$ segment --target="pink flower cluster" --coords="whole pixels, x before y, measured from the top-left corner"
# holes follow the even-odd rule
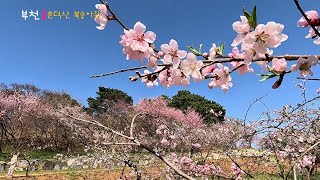
[[[11,93],[0,92],[0,109],[1,109],[0,113],[3,117],[6,113],[11,114],[12,117],[15,113],[20,118],[18,119],[23,119],[23,118],[31,115],[36,117],[40,117],[44,115],[48,112],[43,103],[42,104],[40,98],[35,95],[29,94],[31,95],[26,95],[22,93],[15,92]]]
[[[140,22],[138,22],[134,25],[134,29],[126,30],[124,30],[124,35],[121,35],[121,39],[120,43],[124,48],[123,47],[123,52],[127,55],[127,59],[139,59],[141,63],[142,62],[144,58],[149,58],[154,52],[150,45],[154,42],[156,38],[156,34],[154,32],[150,31],[145,32],[146,28],[146,26]]]
[[[213,165],[214,164],[204,164],[202,165],[198,164],[195,162],[190,158],[184,156],[179,158],[175,153],[171,154],[171,161],[178,167],[184,171],[188,173],[187,174],[198,177],[204,177],[209,176],[220,175],[224,174],[223,169],[222,171],[221,167]]]
[[[283,29],[284,29],[284,25],[274,22],[268,22],[266,25],[262,24],[257,25],[254,30],[251,28],[246,17],[241,15],[241,21],[242,22],[238,21],[232,24],[233,28],[238,34],[231,45],[235,47],[241,44],[241,49],[242,53],[240,55],[239,50],[231,56],[236,58],[240,57],[245,58],[244,63],[250,66],[252,59],[265,58],[265,53],[270,55],[273,53],[267,48],[275,48],[279,46],[283,42],[288,39],[288,36],[282,33]]]
[[[107,13],[108,11],[105,5],[101,4],[96,4],[95,6],[98,11],[99,9],[99,14],[95,16],[94,20],[95,20],[96,23],[100,25],[100,26],[95,27],[99,30],[101,30],[105,29],[107,23],[109,19]]]
[[[160,143],[165,146],[170,146],[171,148],[175,148],[177,144],[175,141],[177,138],[177,137],[174,132],[170,131],[168,127],[164,125],[160,125],[156,131],[156,134],[160,135],[162,138],[162,139]]]
[[[309,56],[307,59],[300,57],[297,62],[297,63],[291,66],[291,70],[294,71],[300,70],[299,71],[301,72],[299,72],[302,77],[306,77],[308,75],[313,75],[313,73],[310,68],[313,66],[317,65],[319,60],[318,59],[317,57],[313,56]]]
[[[277,75],[285,73],[287,68],[287,63],[285,58],[272,58],[272,67],[268,66],[268,62],[264,60],[260,61],[258,59],[266,59],[274,53],[272,49],[278,47],[289,38],[283,31],[285,25],[271,21],[264,24],[252,25],[252,19],[248,20],[246,16],[240,16],[241,21],[237,21],[232,24],[233,29],[237,34],[231,45],[233,47],[232,52],[228,55],[236,60],[229,63],[233,68],[226,67],[221,63],[215,62],[216,57],[223,57],[221,49],[214,43],[208,52],[203,53],[190,49],[192,53],[180,49],[176,40],[171,39],[168,44],[164,44],[160,45],[160,50],[157,50],[154,44],[157,35],[151,31],[146,31],[146,27],[142,22],[137,22],[132,29],[125,29],[123,34],[119,43],[123,46],[123,53],[127,55],[127,60],[137,59],[142,63],[144,59],[147,59],[147,68],[152,68],[152,70],[145,70],[143,74],[138,73],[137,77],[130,77],[130,81],[135,81],[140,78],[149,88],[159,84],[168,88],[174,85],[179,85],[186,86],[190,84],[192,78],[196,82],[206,79],[211,79],[207,86],[210,88],[220,88],[225,92],[233,86],[232,79],[230,75],[233,71],[237,70],[239,74],[252,73],[254,70],[250,66],[253,60],[265,70],[267,66],[269,71]],[[302,77],[313,74],[310,68],[318,63],[318,58],[313,56],[306,58],[300,58],[295,65],[291,66],[291,71],[299,71]],[[111,19],[116,19],[116,17],[108,16],[108,10],[106,6],[102,4],[97,4],[96,7],[100,12],[95,19],[98,24],[101,24],[97,28],[101,30],[105,28],[107,22]],[[319,26],[320,22],[317,11],[308,11],[306,14],[310,20],[311,24]],[[310,29],[309,33],[305,38],[317,38],[314,42],[320,45],[320,37],[318,37],[313,29]],[[302,17],[297,24],[300,27],[306,27],[310,24]],[[198,60],[196,56],[202,56],[205,60]],[[240,44],[240,50],[237,48]]]
[[[305,12],[305,13],[310,21],[311,21],[311,25],[312,23],[313,25],[319,22],[319,19],[318,12],[314,10],[309,11]],[[306,37],[307,38],[311,38],[316,39],[313,42],[318,45],[320,44],[320,37],[317,36],[314,30],[315,29],[310,28],[309,33]],[[304,27],[302,28],[309,26],[309,24],[305,18],[303,17],[301,17],[297,23],[298,28],[299,27]]]
[[[316,157],[311,155],[305,155],[304,157],[303,155],[302,161],[301,159],[298,163],[298,168],[301,168],[299,169],[306,167],[308,167],[314,164],[315,162]]]
[[[232,173],[235,175],[236,179],[237,180],[242,180],[242,175],[244,174],[243,170],[242,170],[234,163],[232,163],[231,168]]]
[[[151,100],[145,99],[142,100],[133,108],[137,111],[147,113],[156,117],[157,117],[158,125],[162,125],[165,122],[170,122],[181,123],[187,127],[198,128],[202,126],[202,120],[199,114],[193,110],[191,109],[187,110],[185,113],[178,109],[174,108],[168,107],[168,101],[162,98],[163,97],[159,97]]]

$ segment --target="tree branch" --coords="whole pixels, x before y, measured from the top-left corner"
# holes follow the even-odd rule
[[[243,169],[241,167],[235,160],[234,161],[228,153],[227,155],[232,162],[246,174],[250,177],[250,178],[255,179],[252,175]]]
[[[125,30],[129,30],[124,24],[114,13],[110,8],[108,4],[103,0],[100,0],[100,2],[104,4],[113,17]]]
[[[297,79],[306,80],[311,80],[320,81],[320,78],[309,78],[297,77]]]
[[[227,56],[223,56],[223,57],[212,60],[202,60],[202,62],[208,64],[203,67],[203,68],[210,65],[218,63],[239,62],[244,61],[244,58],[232,58]],[[307,58],[311,55],[281,55],[279,56],[270,56],[267,58],[263,59],[259,59],[253,60],[253,62],[257,62],[264,61],[270,62],[273,58],[284,58],[288,61],[293,61],[297,60],[301,57],[303,58]],[[103,74],[98,75],[94,75],[89,78],[97,78],[105,76],[111,75],[128,71],[138,70],[141,69],[145,69],[149,67],[145,66],[140,66],[138,67],[129,68],[125,69],[122,69],[115,71]],[[160,64],[157,66],[164,66],[168,67],[172,65],[173,64]],[[241,67],[241,65],[236,68],[231,71],[234,71]],[[319,59],[320,59],[320,55],[313,55],[315,56]]]
[[[56,110],[57,112],[62,114],[66,116],[75,120],[76,120],[87,123],[95,125],[103,128],[115,134],[127,139],[131,140],[135,139],[134,138],[127,136],[123,134],[108,127],[96,121],[92,121],[86,120],[72,116],[63,112],[59,110]]]
[[[134,138],[133,135],[134,124],[135,120],[137,117],[137,116],[142,115],[145,113],[139,113],[135,115],[132,119],[130,129],[130,137]]]

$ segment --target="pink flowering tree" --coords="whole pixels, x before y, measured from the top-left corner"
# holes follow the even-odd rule
[[[29,131],[36,121],[33,120],[39,120],[47,115],[48,109],[43,107],[47,106],[43,103],[42,103],[40,98],[35,95],[31,94],[24,94],[21,92],[10,92],[0,91],[0,103],[1,135],[1,146],[8,144],[12,145],[15,148],[19,148],[23,146],[28,145],[32,146],[33,143],[36,143],[37,139],[34,138],[34,134]]]
[[[124,29],[120,42],[127,60],[137,60],[145,65],[92,76],[96,78],[127,71],[144,70],[143,72],[136,71],[134,76],[128,77],[133,82],[141,79],[149,88],[159,84],[169,88],[175,85],[189,85],[191,81],[208,81],[208,88],[220,88],[226,93],[233,85],[232,73],[236,71],[240,74],[250,73],[257,71],[251,67],[255,63],[268,73],[258,75],[262,77],[261,81],[277,78],[272,87],[275,89],[281,86],[284,77],[297,71],[303,80],[320,80],[316,78],[310,78],[318,67],[320,55],[274,55],[272,51],[290,38],[285,33],[285,28],[283,24],[271,21],[265,23],[257,22],[257,11],[255,6],[251,13],[245,10],[239,20],[233,23],[232,27],[236,34],[232,45],[233,51],[224,56],[224,45],[218,46],[214,42],[207,53],[190,45],[187,51],[180,48],[176,40],[172,39],[166,44],[162,44],[159,49],[155,46],[156,34],[139,21],[133,25],[132,29],[128,28],[111,9],[107,2],[100,0],[102,4],[95,5],[100,12],[94,20],[99,24],[96,29],[103,30],[111,20],[118,22]],[[198,114],[191,110],[184,113],[175,109],[169,108],[163,99],[152,100],[142,100],[134,109],[139,112],[134,116],[129,126],[122,131],[117,131],[93,119],[88,120],[70,115],[66,112],[60,111],[63,115],[81,122],[97,126],[123,140],[109,143],[110,145],[125,145],[136,146],[145,150],[154,155],[167,165],[166,172],[175,172],[168,177],[180,176],[190,180],[199,177],[219,177],[227,179],[242,179],[243,174],[251,175],[245,171],[234,161],[231,167],[232,175],[227,173],[219,167],[208,163],[199,164],[190,156],[180,156],[174,153],[167,158],[166,154],[168,149],[177,148],[186,143],[192,149],[198,149],[202,147],[199,139],[206,139],[205,144],[213,144],[217,146],[234,146],[244,138],[248,140],[250,135],[254,136],[260,133],[265,133],[260,142],[268,149],[273,150],[281,171],[280,176],[286,180],[292,171],[296,180],[296,170],[306,168],[310,174],[314,169],[317,156],[316,148],[319,144],[316,137],[305,137],[310,133],[315,133],[313,120],[300,110],[301,116],[296,117],[294,111],[282,114],[277,118],[270,118],[266,121],[262,121],[249,126],[233,123],[215,125],[214,129],[218,134],[214,135],[204,127]],[[303,17],[296,23],[300,27],[311,27],[306,38],[312,38],[315,44],[319,45],[320,34],[318,30],[320,23],[317,11],[304,12],[297,0],[293,0]],[[289,172],[285,174],[286,168],[286,162],[290,164]],[[289,60],[296,63],[288,67]],[[139,120],[146,122],[137,126]],[[298,143],[303,144],[299,147],[293,146]],[[147,139],[151,137],[158,140]],[[160,150],[154,147],[159,146]]]
[[[259,144],[263,147],[270,150],[274,153],[275,161],[279,169],[279,176],[286,180],[292,172],[296,178],[296,174],[305,172],[307,175],[306,179],[310,179],[313,174],[316,170],[320,161],[320,152],[318,146],[320,144],[319,137],[319,118],[320,108],[303,108],[301,104],[298,107],[286,106],[283,109],[272,112],[275,115],[269,115],[268,119],[263,119],[257,122],[260,124],[256,129],[256,133],[262,133],[265,135],[259,140]]]

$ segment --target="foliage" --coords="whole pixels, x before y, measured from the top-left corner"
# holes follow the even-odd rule
[[[87,99],[89,107],[87,108],[86,109],[86,110],[89,114],[98,115],[107,111],[107,109],[113,106],[118,102],[123,102],[127,104],[132,105],[133,104],[133,100],[131,96],[130,96],[126,93],[120,90],[115,89],[111,88],[99,87],[97,93],[96,91],[97,96],[98,97],[94,98],[91,97]]]
[[[172,97],[172,98],[169,102],[169,106],[177,108],[183,111],[187,111],[189,107],[193,109],[201,115],[204,120],[205,123],[212,123],[223,122],[225,117],[226,111],[221,105],[216,102],[209,100],[202,96],[195,94],[189,93],[191,92],[186,90],[182,90]]]

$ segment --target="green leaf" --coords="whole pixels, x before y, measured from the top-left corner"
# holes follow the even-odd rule
[[[254,28],[254,23],[251,17],[248,19],[248,25],[249,23],[250,27]]]
[[[225,45],[223,42],[223,44],[217,47],[217,53],[220,55],[224,54],[223,53],[224,47],[225,49]]]
[[[270,74],[256,74],[263,77],[261,80],[258,81],[264,81],[275,77],[280,76],[278,74],[274,73]]]
[[[257,21],[256,12],[256,6],[254,6],[252,13],[252,17],[251,15],[252,18],[254,27],[253,27],[254,29],[257,25]]]
[[[256,75],[263,76],[269,76],[273,74],[258,74]]]
[[[250,16],[249,12],[247,12],[243,7],[243,12],[247,19],[249,20],[251,16]]]
[[[195,49],[195,48],[191,46],[187,46],[187,47],[191,52],[197,56],[202,56],[202,54]]]
[[[260,82],[264,81],[268,79],[268,76],[265,76],[263,79],[259,80]]]
[[[247,11],[244,9],[243,10],[244,15],[245,15],[248,20],[248,25],[249,23],[250,27],[255,28],[257,25],[256,10],[256,5],[253,9],[252,13],[251,14]]]
[[[199,49],[199,53],[201,53],[202,48],[203,44],[200,44]]]

